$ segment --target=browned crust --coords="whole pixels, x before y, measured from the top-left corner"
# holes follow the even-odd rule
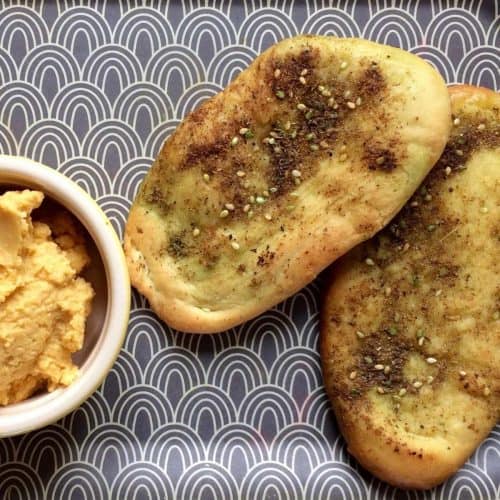
[[[423,79],[426,92],[431,92],[436,112],[430,125],[428,114],[409,100],[408,105],[411,109],[408,119],[414,119],[418,113],[421,120],[408,127],[401,127],[397,132],[403,136],[402,143],[417,145],[418,153],[413,156],[414,164],[407,165],[404,161],[397,169],[389,154],[382,168],[370,155],[361,157],[356,168],[367,167],[355,184],[365,186],[369,178],[378,179],[380,175],[391,176],[390,188],[377,191],[363,204],[364,214],[360,206],[346,204],[339,208],[340,213],[331,213],[320,225],[309,221],[316,205],[309,197],[300,209],[306,215],[292,218],[285,214],[284,202],[271,207],[286,224],[294,229],[282,240],[277,230],[273,236],[274,260],[263,271],[256,266],[254,270],[260,273],[254,289],[232,272],[221,282],[214,280],[212,288],[203,291],[206,297],[224,287],[229,290],[224,305],[219,301],[208,302],[206,311],[193,296],[192,291],[199,293],[196,282],[179,274],[176,259],[166,258],[153,260],[160,250],[154,247],[157,232],[161,231],[161,211],[170,209],[167,205],[160,206],[153,215],[150,208],[136,201],[131,209],[125,235],[125,250],[133,285],[148,298],[154,311],[171,326],[181,330],[199,333],[214,333],[234,326],[255,316],[283,300],[307,284],[325,267],[355,245],[372,235],[390,220],[408,198],[441,152],[449,132],[449,104],[442,79],[428,64],[416,57],[389,47],[385,47],[362,40],[329,38],[328,43],[354,53],[359,50],[369,58],[383,50],[391,57],[403,59],[399,64],[395,62],[393,67],[400,71],[400,65],[415,73],[414,77]],[[157,173],[177,157],[182,148],[180,132],[167,142],[153,170]],[[187,130],[195,121],[198,125],[207,111],[205,107],[203,113],[194,112],[178,130]],[[292,41],[298,44],[325,43],[325,37],[298,37]],[[256,60],[248,71],[252,71],[279,47],[289,42],[285,41],[271,49]],[[238,79],[222,94],[228,98],[243,82]],[[318,221],[324,216],[324,209],[318,203],[317,216]],[[211,102],[212,110],[221,104],[220,95]],[[375,140],[370,151],[377,153],[378,145]],[[172,249],[182,254],[183,248],[179,245]],[[394,194],[393,185],[402,186]],[[334,159],[331,169],[339,166]],[[172,149],[174,143],[180,145],[177,150]],[[268,229],[261,222],[262,232]],[[418,92],[419,104],[423,93]],[[345,212],[355,213],[346,218]],[[391,196],[387,196],[387,189],[391,189]],[[238,288],[245,290],[245,294],[241,294]],[[231,252],[223,249],[224,255]],[[313,209],[305,208],[308,203]]]
[[[350,268],[361,265],[364,243],[335,263],[330,271],[328,282],[323,294],[320,321],[320,347],[322,367],[326,386],[339,427],[348,445],[348,451],[359,461],[362,466],[381,479],[397,487],[406,488],[428,489],[440,484],[460,468],[481,441],[486,437],[498,418],[498,410],[492,401],[490,410],[478,430],[477,438],[472,442],[464,442],[449,453],[436,442],[431,441],[409,441],[407,446],[391,437],[396,435],[391,428],[377,427],[372,420],[372,408],[363,395],[348,397],[341,390],[341,385],[332,380],[331,367],[328,362],[331,355],[331,339],[335,326],[332,326],[332,314],[336,304],[347,295],[352,295],[352,288],[361,293],[357,283],[351,281]],[[498,107],[500,101],[498,93],[489,89],[467,85],[455,85],[449,87],[450,98],[453,104],[452,109],[458,109],[465,103],[475,102],[478,109]],[[493,382],[493,394],[498,394],[498,380]],[[343,339],[337,338],[337,348],[342,348],[339,344]],[[422,447],[413,446],[418,442]],[[346,339],[346,343],[353,342]]]

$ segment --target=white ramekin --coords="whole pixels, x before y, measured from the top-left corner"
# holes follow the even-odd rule
[[[92,349],[80,365],[80,377],[68,387],[37,395],[25,401],[0,408],[0,438],[27,432],[53,423],[81,405],[99,386],[111,368],[118,355],[124,340],[130,312],[130,281],[121,244],[111,224],[96,202],[75,183],[55,170],[28,159],[23,158],[0,155],[0,185],[13,185],[40,190],[70,211],[84,226],[95,243],[104,267],[107,290],[107,306],[101,308],[104,316],[102,329]]]

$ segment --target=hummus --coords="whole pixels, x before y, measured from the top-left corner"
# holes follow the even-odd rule
[[[59,212],[50,217],[49,224],[31,219],[31,212],[40,206],[44,198],[43,192],[26,190],[7,192],[0,196],[0,406],[24,400],[37,390],[45,388],[50,391],[73,382],[78,375],[78,367],[72,363],[71,354],[82,347],[86,319],[90,312],[93,290],[89,283],[78,275],[89,260],[82,235],[78,233],[69,214]]]

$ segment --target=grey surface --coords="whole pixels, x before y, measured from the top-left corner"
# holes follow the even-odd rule
[[[322,386],[317,343],[320,280],[256,320],[213,337],[186,335],[170,330],[151,313],[143,299],[135,293],[127,340],[117,363],[99,391],[78,410],[51,427],[24,436],[0,440],[0,499],[96,499],[219,498],[417,498],[498,499],[500,483],[500,430],[498,426],[457,475],[441,487],[426,493],[404,492],[393,489],[362,470],[347,453]],[[326,9],[327,2],[150,2],[152,9],[133,2],[68,2],[26,2],[20,7],[5,1],[0,8],[0,152],[27,156],[50,165],[74,179],[100,203],[120,235],[135,191],[162,143],[182,118],[203,100],[219,91],[264,48],[285,36],[306,32],[364,37],[396,45],[421,55],[435,64],[449,82],[465,82],[499,88],[499,10],[494,1],[335,1]]]

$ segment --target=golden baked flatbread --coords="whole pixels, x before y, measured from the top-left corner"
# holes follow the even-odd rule
[[[156,313],[173,327],[192,332],[214,332],[234,326],[266,310],[307,284],[325,267],[350,248],[374,234],[391,219],[418,186],[442,152],[449,134],[450,112],[447,89],[440,75],[423,60],[407,52],[362,40],[299,36],[280,42],[261,55],[224,90],[189,115],[166,142],[148,174],[131,209],[125,233],[125,249],[133,285],[148,298]]]
[[[372,473],[394,485],[410,488],[429,488],[443,481],[462,465],[499,419],[500,409],[500,95],[490,90],[466,86],[450,88],[454,124],[449,142],[441,158],[421,187],[392,222],[373,239],[360,245],[335,264],[331,282],[323,304],[321,331],[321,352],[325,384],[350,452]]]

